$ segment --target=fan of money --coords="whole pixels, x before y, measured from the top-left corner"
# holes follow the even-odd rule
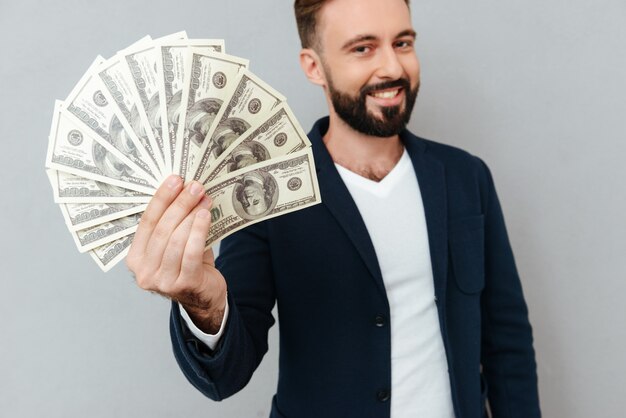
[[[309,140],[287,105],[284,97],[250,71],[248,60],[226,54],[224,41],[212,39],[188,39],[184,31],[156,39],[145,37],[107,60],[98,56],[66,99],[56,102],[49,140],[46,167],[57,203],[80,252],[87,252],[104,271],[108,271],[126,256],[141,216],[156,189],[167,176],[175,172],[187,181],[196,180],[204,184],[206,192],[213,200],[212,223],[207,240],[208,247],[230,234],[251,224],[320,203],[320,197]]]

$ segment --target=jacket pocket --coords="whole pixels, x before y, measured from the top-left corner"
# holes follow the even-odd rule
[[[448,239],[454,277],[458,287],[464,294],[473,294],[482,290],[485,283],[484,237],[484,215],[478,215],[469,217],[450,220],[448,230]]]

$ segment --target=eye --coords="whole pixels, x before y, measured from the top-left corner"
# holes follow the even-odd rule
[[[367,45],[358,45],[352,49],[353,52],[359,55],[364,55],[368,53],[372,50],[371,46]]]
[[[412,49],[414,45],[414,41],[410,39],[402,39],[404,40],[400,40],[396,41],[395,46],[396,48],[403,49]]]

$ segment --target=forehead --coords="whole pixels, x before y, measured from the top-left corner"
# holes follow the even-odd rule
[[[332,44],[341,43],[356,36],[371,35],[381,39],[394,38],[401,32],[412,29],[412,23],[409,9],[404,0],[330,0],[320,10],[318,16],[318,33],[323,44]]]

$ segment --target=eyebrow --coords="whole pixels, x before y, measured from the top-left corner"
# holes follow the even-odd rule
[[[377,40],[379,39],[376,35],[365,34],[363,35],[359,35],[347,41],[341,48],[343,50],[349,49],[356,44],[360,43],[360,42]],[[402,31],[395,36],[395,39],[400,38],[407,36],[411,37],[411,38],[415,39],[417,35],[415,31],[411,29],[406,30]]]

